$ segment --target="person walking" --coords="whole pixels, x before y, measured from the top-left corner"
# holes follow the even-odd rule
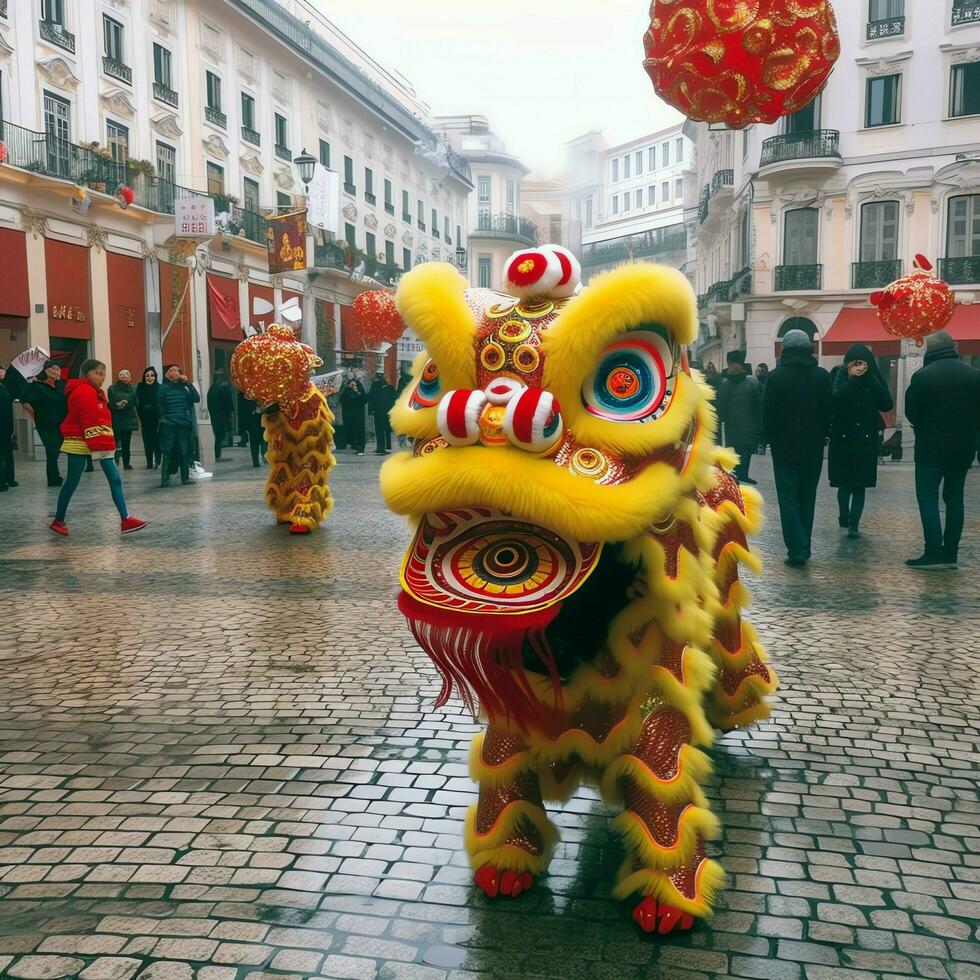
[[[846,353],[843,366],[832,379],[832,410],[828,459],[828,473],[830,485],[838,490],[839,526],[847,530],[849,539],[860,538],[859,523],[865,507],[866,489],[876,487],[880,435],[882,424],[881,413],[890,411],[894,404],[873,352],[865,345],[855,344]]]
[[[723,422],[725,444],[735,450],[740,461],[733,472],[741,484],[756,485],[756,481],[749,477],[749,468],[752,455],[758,447],[761,440],[762,417],[762,396],[759,381],[745,371],[745,351],[731,351],[727,356],[728,367],[719,389],[716,402],[719,419]]]
[[[905,413],[915,432],[915,487],[924,539],[924,554],[905,563],[911,568],[925,570],[957,567],[959,546],[964,524],[964,492],[967,473],[975,457],[980,420],[980,373],[959,359],[956,342],[946,330],[927,336],[924,366],[913,374],[905,398]],[[939,511],[940,485],[946,512],[945,529],[942,524]]]
[[[112,426],[116,439],[115,462],[121,459],[124,470],[133,470],[130,463],[132,434],[137,428],[137,395],[136,386],[132,384],[130,371],[123,369],[118,372],[117,382],[108,387],[108,400],[112,418]]]
[[[769,368],[767,363],[762,362],[754,369],[754,375],[760,386],[761,397],[764,401],[765,390],[769,375]],[[757,449],[757,454],[764,457],[766,450],[766,444],[760,430],[760,443]]]
[[[389,454],[391,449],[391,427],[389,419],[389,414],[397,399],[397,395],[394,388],[387,380],[382,372],[376,372],[367,400],[368,409],[374,420],[376,447],[375,454],[382,455]]]
[[[14,488],[18,486],[15,476],[13,449],[13,433],[14,429],[13,408],[14,399],[12,394],[3,383],[6,373],[6,365],[0,365],[0,492],[5,492],[10,488]]]
[[[809,561],[817,490],[823,466],[824,447],[830,424],[832,399],[829,373],[817,364],[810,337],[803,330],[789,330],[783,338],[782,353],[777,366],[769,375],[763,402],[763,425],[765,440],[771,449],[782,532],[787,551],[786,565],[801,568]]]
[[[341,401],[344,423],[344,433],[347,443],[358,456],[364,456],[366,437],[365,406],[367,397],[363,387],[357,377],[350,377],[345,383],[341,395]]]
[[[162,453],[161,474],[161,486],[166,487],[170,485],[170,466],[173,462],[179,470],[182,484],[190,483],[189,467],[191,462],[192,440],[196,421],[194,405],[200,402],[200,395],[177,364],[169,364],[164,367],[164,379],[160,387],[158,399],[160,418],[160,441]]]
[[[232,436],[229,445],[233,442],[235,399],[235,393],[223,369],[215,369],[213,382],[208,390],[206,400],[214,435],[214,451],[216,460],[221,459],[221,452],[228,437]]]
[[[78,485],[87,460],[98,460],[109,485],[112,498],[120,517],[122,534],[130,533],[144,528],[148,523],[128,514],[121,478],[114,460],[116,441],[111,425],[112,417],[106,393],[102,389],[106,373],[105,363],[90,358],[81,365],[81,378],[70,380],[66,386],[67,414],[61,426],[63,438],[62,450],[68,460],[67,475],[59,494],[55,518],[49,526],[52,531],[64,537],[70,535],[65,521],[69,504]]]
[[[148,365],[144,370],[136,393],[137,410],[142,437],[147,469],[153,469],[160,465],[161,457],[159,430],[160,421],[159,404],[159,396],[160,388],[156,369]]]
[[[703,373],[705,382],[712,388],[715,393],[716,397],[723,381],[722,377],[714,363],[709,361],[705,367]]]
[[[239,393],[238,405],[240,414],[239,423],[240,431],[245,433],[247,437],[247,444],[250,450],[253,468],[259,468],[262,464],[267,447],[264,437],[264,429],[262,423],[262,413],[255,401],[247,398]]]
[[[62,437],[60,427],[67,413],[67,405],[64,382],[61,377],[61,371],[56,361],[49,359],[44,362],[41,372],[19,393],[19,400],[31,409],[38,434],[45,449],[47,487],[60,487],[63,482],[59,469],[59,455],[61,451]]]

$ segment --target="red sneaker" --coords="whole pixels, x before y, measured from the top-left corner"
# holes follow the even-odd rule
[[[52,531],[62,536],[69,537],[69,530],[66,524],[56,519],[51,522],[49,526]]]
[[[128,516],[121,521],[121,533],[124,534],[134,532],[142,529],[146,527],[148,522],[131,516]]]
[[[289,533],[299,535],[310,534],[310,529],[305,525],[294,523],[289,528]]]

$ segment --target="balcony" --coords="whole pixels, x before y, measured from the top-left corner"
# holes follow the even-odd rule
[[[42,39],[74,54],[75,50],[75,35],[65,29],[62,24],[46,20],[40,20],[40,35]]]
[[[375,194],[367,191],[365,191],[364,198],[366,202],[370,205],[375,206],[377,199]]]
[[[521,217],[507,214],[493,214],[489,211],[484,210],[478,212],[477,227],[471,231],[471,236],[486,237],[502,237],[515,239],[533,245],[537,240],[537,230],[534,224]]]
[[[840,136],[837,130],[816,130],[771,137],[763,142],[759,175],[778,170],[836,170],[843,166],[839,148]]]
[[[640,258],[654,257],[673,252],[687,252],[687,234],[684,224],[677,224],[638,235],[625,237],[607,242],[588,244],[583,247],[582,265],[589,268],[618,264]]]
[[[714,197],[725,188],[729,188],[733,186],[734,182],[734,171],[731,169],[717,171],[714,175],[711,184],[711,196]]]
[[[413,219],[411,213],[407,212],[403,212],[402,216],[402,220],[406,223],[411,224]]]
[[[939,270],[939,277],[951,285],[972,285],[980,283],[980,256],[966,256],[968,257],[946,258],[940,259]]]
[[[961,25],[980,22],[980,2],[977,0],[954,0],[952,11],[951,24],[953,27]]]
[[[155,81],[153,85],[153,94],[155,99],[168,105],[175,108],[179,107],[179,98],[178,93],[167,85],[160,82]]]
[[[393,216],[395,215],[395,208],[392,203],[386,202],[384,206],[384,210],[388,215]]]
[[[235,208],[235,217],[245,238],[257,244],[266,244],[265,233],[268,225],[263,215],[253,211],[240,208]]]
[[[257,147],[261,147],[261,138],[259,132],[252,128],[244,125],[241,128],[241,137],[243,141]]]
[[[875,40],[892,37],[899,37],[905,34],[905,16],[899,16],[875,21],[870,21],[867,25],[867,40]]]
[[[882,261],[856,262],[852,263],[852,278],[851,287],[855,289],[875,289],[885,287],[901,276],[902,260],[887,260]]]
[[[104,74],[130,85],[132,84],[132,68],[115,59],[105,56],[103,59],[103,68]]]
[[[702,190],[699,201],[698,214],[698,218],[699,224],[704,224],[708,217],[708,208],[711,194],[709,185],[706,185]]]
[[[441,235],[438,229],[434,227],[433,226],[432,236],[436,239],[441,239]]]
[[[216,107],[206,105],[204,112],[206,121],[215,126],[225,129],[227,126],[227,119],[226,114]]]
[[[402,269],[395,265],[379,261],[375,258],[367,255],[357,249],[343,248],[338,242],[331,242],[314,246],[314,269],[332,269],[349,272],[359,264],[364,263],[364,275],[385,286],[395,286],[403,273]]]
[[[343,186],[344,192],[352,196],[356,196],[356,185],[350,182],[345,181]]]
[[[292,163],[292,154],[290,148],[280,143],[276,143],[274,148],[275,156],[280,159]]]
[[[704,294],[700,294],[697,301],[699,310],[718,303],[731,303],[750,293],[752,289],[752,273],[750,268],[746,267],[737,273],[731,279],[712,284]]]
[[[776,266],[774,272],[774,292],[794,291],[817,290],[822,289],[822,265],[817,264],[813,265],[788,265]]]
[[[418,229],[422,231],[426,231],[426,225],[424,221],[420,220],[417,223],[417,225]]]

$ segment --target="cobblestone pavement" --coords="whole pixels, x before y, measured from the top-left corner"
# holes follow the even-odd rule
[[[325,530],[307,540],[288,539],[261,504],[261,477],[236,450],[210,483],[160,490],[143,470],[125,475],[134,513],[154,521],[147,531],[121,539],[101,474],[88,475],[69,515],[72,537],[58,540],[43,527],[54,501],[38,464],[22,466],[21,487],[0,497],[0,976],[23,978],[258,980],[274,977],[420,978],[644,978],[751,977],[778,980],[856,980],[907,975],[964,980],[980,977],[980,843],[977,802],[977,634],[980,627],[980,475],[970,474],[968,536],[959,572],[913,573],[901,561],[921,550],[908,464],[888,466],[870,499],[863,541],[842,540],[828,489],[822,495],[814,562],[805,572],[784,569],[774,507],[760,543],[768,568],[754,583],[753,618],[783,679],[771,721],[719,740],[713,753],[717,771],[708,789],[726,828],[716,845],[731,878],[712,924],[669,942],[641,936],[609,892],[620,857],[607,810],[591,795],[580,793],[556,818],[564,835],[550,877],[514,904],[493,904],[474,893],[461,843],[461,818],[474,795],[464,762],[473,726],[456,703],[431,711],[437,677],[399,619],[394,600],[398,564],[409,529],[380,508],[375,459],[342,455],[333,482],[338,505]],[[768,460],[755,461],[766,497],[773,500]]]

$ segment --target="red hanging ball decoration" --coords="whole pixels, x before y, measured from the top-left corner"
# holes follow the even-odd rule
[[[387,290],[372,290],[361,293],[353,302],[354,318],[354,325],[366,347],[376,348],[383,343],[395,344],[405,331],[405,325],[396,307],[394,294]]]
[[[841,50],[835,17],[829,0],[652,0],[651,24],[644,38],[645,57],[644,66],[659,96],[691,119],[741,128],[754,123],[769,124],[808,105],[824,87]]]
[[[0,140],[0,165],[6,162],[8,157],[7,150],[6,146],[4,141]]]
[[[914,339],[917,347],[922,347],[926,336],[944,328],[949,322],[955,311],[955,296],[947,283],[931,274],[932,264],[921,255],[916,255],[914,265],[916,271],[895,281],[884,289],[871,294],[870,302],[877,307],[880,321],[885,330],[896,337]]]
[[[311,385],[309,379],[311,368],[320,362],[308,346],[297,341],[291,326],[272,324],[265,333],[247,339],[238,345],[231,358],[231,381],[237,389],[264,408],[277,403],[287,417],[294,417],[301,401],[309,392]]]

